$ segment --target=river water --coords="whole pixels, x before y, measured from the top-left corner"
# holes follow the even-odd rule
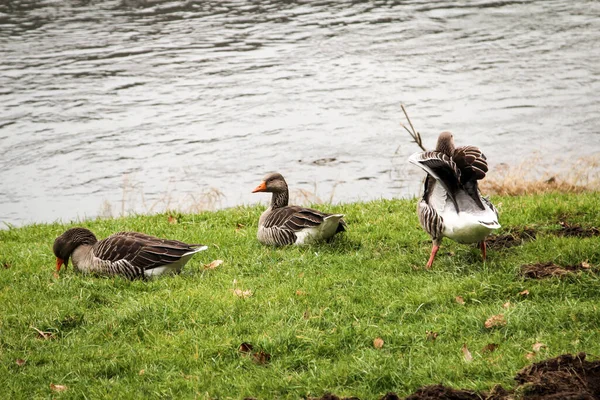
[[[422,173],[406,164],[406,158],[418,149],[399,124],[405,121],[399,105],[405,104],[415,127],[424,135],[426,147],[432,147],[440,130],[452,130],[458,144],[476,144],[485,151],[492,169],[502,163],[519,163],[535,152],[547,159],[577,156],[600,152],[600,1],[543,0],[537,1],[333,1],[217,0],[171,1],[133,0],[5,0],[0,3],[0,225],[75,219],[132,212],[156,212],[166,208],[195,209],[222,207],[266,201],[267,195],[249,193],[268,171],[278,171],[285,175],[297,201],[304,197],[336,202],[417,195]]]

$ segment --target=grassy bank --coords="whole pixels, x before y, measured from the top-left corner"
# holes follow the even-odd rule
[[[82,222],[101,239],[116,231],[131,230],[210,245],[210,249],[194,257],[181,275],[145,282],[82,276],[69,270],[54,278],[53,239],[71,225],[36,225],[0,232],[0,398],[241,398],[248,396],[264,399],[320,396],[327,392],[370,400],[391,391],[405,396],[424,384],[442,383],[456,387],[485,390],[498,383],[512,388],[514,372],[530,362],[565,353],[585,352],[600,356],[599,281],[596,269],[600,264],[600,237],[563,237],[560,221],[585,227],[600,226],[597,193],[573,195],[551,194],[523,197],[497,197],[492,200],[500,207],[502,232],[517,235],[526,225],[536,237],[512,248],[490,248],[487,263],[482,263],[478,249],[446,240],[431,271],[423,270],[430,251],[430,238],[420,229],[415,212],[416,200],[379,201],[319,208],[345,213],[350,230],[328,245],[276,249],[259,245],[254,236],[261,208],[239,208],[193,215],[162,215]],[[525,279],[519,273],[521,265],[549,261],[562,265],[591,264],[591,269],[562,277],[539,280]],[[501,313],[506,324],[487,329],[484,321]],[[225,262],[214,269],[205,269],[203,265],[219,258]],[[243,342],[254,345],[250,354],[238,351]],[[380,349],[373,345],[378,337],[384,342]],[[461,350],[466,345],[472,359]]]

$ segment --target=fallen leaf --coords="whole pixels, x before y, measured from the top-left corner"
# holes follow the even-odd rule
[[[236,232],[244,228],[245,226],[244,224],[238,223],[237,222],[236,231]]]
[[[589,264],[586,259],[586,261],[581,262],[581,268],[585,269],[589,269],[591,268],[590,264]]]
[[[215,260],[208,264],[205,264],[204,266],[204,270],[209,269],[211,270],[216,268],[222,264],[223,264],[224,261],[219,259],[220,260]]]
[[[57,392],[62,392],[67,390],[68,389],[67,386],[63,385],[56,385],[51,383],[50,385],[50,389]]]
[[[16,361],[15,361],[18,366],[22,366],[26,364],[26,361],[22,359],[16,359]]]
[[[271,357],[271,355],[262,351],[261,351],[254,353],[252,357],[253,361],[258,364],[263,365],[270,361]]]
[[[251,290],[233,289],[232,288],[233,293],[237,296],[241,298],[246,298],[252,296],[252,294],[253,294]]]
[[[141,369],[138,374],[139,376],[140,374],[140,376],[145,374],[145,370],[143,369]]]
[[[297,296],[305,296],[307,293],[301,290],[297,290],[296,293]]]
[[[468,348],[466,343],[464,343],[461,350],[462,350],[464,358],[466,362],[471,362],[473,359],[472,355]]]
[[[520,292],[519,291],[519,295],[520,295],[525,297],[529,295],[529,291],[528,290],[524,290]]]
[[[177,224],[177,218],[176,218],[173,216],[169,215],[168,218],[168,223],[171,224]]]
[[[54,334],[50,332],[45,332],[38,329],[34,327],[30,327],[33,329],[38,333],[38,338],[46,340],[49,340],[54,338]]]
[[[304,312],[303,317],[306,321],[307,320],[310,318],[310,313],[308,310]]]
[[[544,344],[539,342],[536,342],[532,347],[532,348],[534,352],[538,352],[543,348],[548,347]]]
[[[493,316],[492,316],[486,320],[484,324],[485,328],[489,329],[506,325],[507,323],[503,314],[498,314]]]
[[[531,359],[535,358],[536,354],[535,352],[528,352],[525,356],[528,360],[533,360]]]
[[[503,308],[507,309],[511,306],[511,302],[509,301],[507,301],[507,302],[503,304]]]
[[[438,336],[438,332],[430,331],[426,331],[426,339],[430,341],[435,341]]]
[[[253,350],[253,346],[250,343],[244,342],[242,343],[241,343],[238,349],[239,352],[244,353],[248,353],[252,351]]]
[[[384,343],[383,339],[379,338],[374,339],[373,344],[373,346],[377,349],[381,349],[383,347]]]
[[[461,296],[457,296],[456,295],[455,300],[458,304],[464,305],[465,303],[465,301],[463,297]]]
[[[494,343],[490,343],[483,347],[482,352],[483,353],[493,352],[497,349],[499,345]]]

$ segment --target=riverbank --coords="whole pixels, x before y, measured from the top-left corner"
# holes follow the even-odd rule
[[[494,197],[501,214],[502,229],[489,241],[488,260],[483,264],[477,248],[445,240],[431,272],[424,269],[431,247],[429,237],[420,229],[415,212],[416,200],[382,200],[363,203],[318,206],[323,210],[345,213],[349,229],[328,245],[274,249],[262,246],[255,240],[256,226],[262,207],[241,207],[197,214],[163,214],[81,222],[101,239],[117,231],[130,230],[209,245],[209,250],[194,257],[181,275],[144,282],[81,276],[70,268],[53,277],[55,261],[52,251],[53,240],[72,224],[44,224],[0,231],[0,392],[3,398],[61,397],[118,398],[158,397],[243,398],[298,398],[332,393],[364,399],[377,398],[391,391],[404,397],[424,385],[441,383],[456,388],[488,391],[496,384],[514,388],[513,373],[529,363],[566,353],[600,354],[600,325],[598,321],[598,268],[600,264],[598,193]],[[545,277],[531,272],[539,269],[559,277]],[[224,261],[211,270],[213,260]]]

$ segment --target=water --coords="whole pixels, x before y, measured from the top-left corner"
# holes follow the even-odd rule
[[[399,125],[404,119],[399,105],[403,103],[430,148],[441,130],[453,130],[458,144],[476,144],[484,150],[492,167],[501,163],[517,163],[536,152],[548,158],[573,157],[600,152],[600,2],[563,0],[517,1],[371,1],[175,1],[8,0],[0,3],[0,223],[21,225],[26,223],[76,219],[105,214],[160,211],[165,208],[223,207],[266,200],[267,195],[250,193],[267,171],[282,171],[292,189],[314,192],[321,200],[346,201],[398,197],[417,194],[422,173],[406,164],[406,158],[418,149]]]

